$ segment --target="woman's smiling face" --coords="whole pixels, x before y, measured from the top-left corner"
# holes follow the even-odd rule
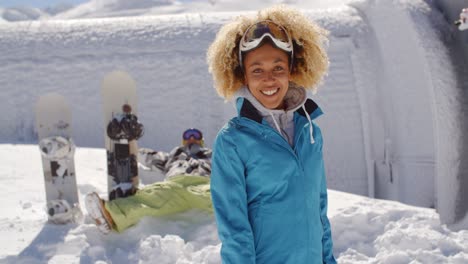
[[[283,100],[288,90],[290,78],[289,63],[289,55],[284,51],[273,46],[269,43],[265,43],[265,44],[245,54],[243,65],[245,73],[245,79],[246,85],[254,97],[265,107],[269,109],[283,109]]]

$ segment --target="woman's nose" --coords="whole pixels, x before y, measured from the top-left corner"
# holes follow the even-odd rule
[[[273,72],[272,71],[269,71],[265,72],[265,81],[271,81],[275,79],[274,76]]]

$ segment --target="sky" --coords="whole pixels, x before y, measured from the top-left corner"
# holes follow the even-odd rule
[[[70,3],[76,5],[85,2],[87,2],[87,0],[0,0],[0,7],[9,7],[26,6],[42,8],[53,6],[63,3]]]

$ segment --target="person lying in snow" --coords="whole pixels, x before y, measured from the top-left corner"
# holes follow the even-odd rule
[[[175,148],[169,153],[161,151],[157,152],[151,149],[143,148],[139,150],[139,162],[146,167],[152,170],[159,170],[164,174],[166,179],[182,174],[189,175],[209,176],[211,172],[211,155],[212,151],[208,148],[204,148],[203,135],[201,131],[197,129],[192,128],[184,131],[183,136],[182,145]]]
[[[199,129],[187,129],[183,134],[183,144],[168,153],[143,148],[139,150],[139,162],[152,169],[159,170],[165,174],[165,180],[148,185],[136,191],[134,195],[107,201],[103,201],[96,192],[88,194],[85,198],[85,205],[89,215],[94,220],[100,231],[106,234],[112,231],[121,232],[135,224],[142,218],[146,216],[160,216],[171,215],[193,209],[200,209],[213,213],[210,192],[211,150],[204,147],[203,134]]]

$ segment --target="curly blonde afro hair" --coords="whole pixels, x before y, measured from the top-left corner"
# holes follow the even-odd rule
[[[209,67],[209,71],[213,77],[215,87],[219,95],[226,99],[230,99],[244,84],[244,75],[239,63],[239,41],[248,27],[260,21],[267,20],[271,20],[282,26],[287,30],[293,41],[294,52],[293,65],[291,72],[291,80],[298,85],[311,89],[315,92],[318,85],[327,71],[329,63],[328,58],[323,46],[328,40],[327,38],[328,32],[317,25],[300,12],[284,5],[278,5],[259,11],[254,17],[240,16],[222,27],[217,34],[215,39],[207,51],[207,60]]]

